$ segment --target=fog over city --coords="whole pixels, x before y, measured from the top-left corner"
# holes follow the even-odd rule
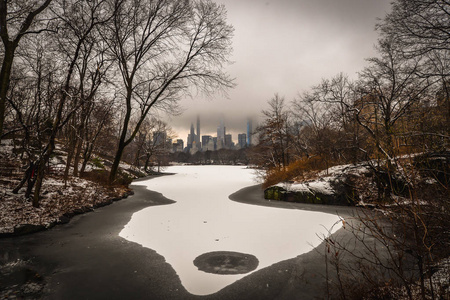
[[[179,138],[186,140],[191,124],[196,122],[197,114],[201,117],[201,134],[215,135],[221,117],[223,115],[227,132],[233,134],[233,140],[237,140],[237,134],[245,132],[247,118],[253,118],[255,125],[268,100],[277,93],[290,102],[301,92],[319,83],[322,78],[329,78],[341,72],[352,78],[367,65],[365,59],[375,55],[374,45],[377,39],[375,28],[378,18],[382,18],[390,9],[390,0],[279,0],[275,1],[259,0],[244,1],[240,0],[221,0],[216,1],[225,5],[228,12],[228,22],[234,26],[232,64],[226,68],[231,77],[235,78],[236,88],[228,90],[228,96],[220,93],[211,96],[193,95],[192,99],[187,97],[180,104],[185,110],[180,116],[164,117]]]

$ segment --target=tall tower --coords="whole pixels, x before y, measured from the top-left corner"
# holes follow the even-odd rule
[[[249,148],[252,144],[252,133],[253,135],[252,128],[252,120],[250,119],[248,119],[247,124],[247,145]]]
[[[188,150],[190,150],[193,146],[195,144],[195,140],[194,125],[191,123],[190,133],[188,134],[187,145]]]
[[[225,147],[225,141],[226,129],[225,129],[223,117],[221,117],[220,122],[220,124],[217,129],[217,149],[220,149]]]
[[[196,139],[195,139],[197,147],[200,149],[201,149],[201,143],[200,126],[200,119],[198,115],[197,118],[197,130]]]

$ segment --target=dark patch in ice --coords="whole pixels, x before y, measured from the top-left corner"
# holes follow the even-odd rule
[[[247,273],[256,269],[259,263],[258,259],[254,256],[250,254],[246,254],[242,253],[225,251],[219,251],[213,252],[205,253],[199,256],[195,259],[193,263],[198,269],[207,273],[220,274],[224,275],[239,274],[243,274]]]

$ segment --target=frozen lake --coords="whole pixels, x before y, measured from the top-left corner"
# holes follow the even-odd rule
[[[145,186],[149,189],[163,194],[167,198],[177,202],[173,204],[146,208],[134,214],[132,218],[119,235],[124,238],[156,251],[173,267],[187,291],[196,295],[205,295],[214,293],[251,273],[281,261],[292,258],[311,250],[321,242],[318,237],[326,233],[339,218],[335,215],[316,212],[263,207],[239,203],[229,200],[229,195],[245,187],[256,184],[252,170],[237,166],[175,166],[167,168],[167,172],[173,172],[177,175],[159,177],[137,183]],[[198,270],[193,261],[200,255],[216,251],[230,251],[254,255],[260,262],[255,270],[245,274],[222,275],[208,273]]]

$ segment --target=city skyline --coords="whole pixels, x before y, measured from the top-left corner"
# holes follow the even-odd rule
[[[228,130],[224,118],[223,114],[216,121],[217,125],[215,131],[210,127],[205,131],[201,124],[201,118],[198,114],[196,118],[196,124],[192,121],[190,124],[190,129],[186,137],[180,136],[174,136],[173,141],[182,139],[188,151],[192,149],[195,151],[198,150],[216,150],[224,148],[232,149],[233,148],[243,148],[252,143],[253,127],[253,120],[249,118],[245,120],[245,125],[237,130]],[[212,142],[214,139],[214,147]],[[208,147],[208,142],[210,142]]]
[[[192,132],[192,126],[194,126],[194,132],[197,136],[197,125],[200,121],[200,142],[202,136],[209,136],[217,137],[217,130],[221,123],[221,120],[223,120],[224,127],[226,128],[226,134],[231,134],[233,142],[236,143],[238,142],[238,135],[243,133],[248,134],[248,120],[252,120],[252,127],[253,131],[256,128],[254,119],[249,117],[250,118],[241,118],[240,120],[232,116],[225,116],[224,114],[216,113],[218,114],[204,115],[196,115],[182,127],[178,126],[176,131],[174,128],[172,128],[174,132],[173,140],[182,139],[185,145],[189,144],[188,137]],[[228,126],[229,120],[230,122],[230,126]],[[170,119],[168,122],[170,126]]]

